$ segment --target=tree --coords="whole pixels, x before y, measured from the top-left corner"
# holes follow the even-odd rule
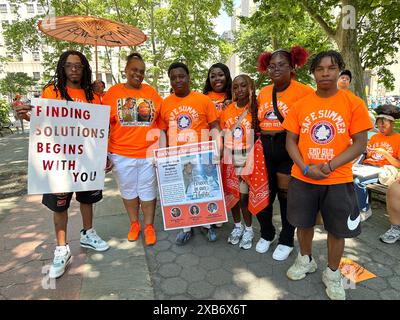
[[[0,90],[2,94],[7,95],[10,102],[17,92],[23,95],[27,94],[29,90],[35,83],[33,79],[29,77],[26,73],[19,72],[17,73],[8,73],[6,77],[0,80]]]
[[[265,75],[259,73],[256,69],[257,60],[260,53],[267,50],[271,51],[281,48],[289,49],[293,46],[300,45],[304,47],[312,54],[328,49],[332,47],[327,37],[319,27],[306,15],[302,12],[301,8],[282,1],[280,6],[276,6],[270,2],[264,2],[256,12],[250,18],[240,17],[241,25],[239,30],[235,35],[235,52],[237,52],[241,60],[241,68],[255,80],[256,87],[260,88],[270,83],[270,79]],[[306,65],[297,71],[296,78],[302,82],[310,84],[314,83],[313,79],[308,72],[309,66]]]
[[[393,87],[393,76],[387,68],[391,64],[395,63],[395,57],[400,41],[400,7],[397,0],[301,0],[297,2],[290,2],[282,0],[259,0],[259,9],[255,16],[265,16],[258,24],[270,24],[266,31],[269,39],[266,43],[273,47],[273,40],[293,43],[309,41],[311,48],[336,47],[342,54],[348,69],[352,70],[353,76],[352,87],[356,93],[366,101],[364,75],[364,69],[376,70],[380,77],[379,81],[389,88]],[[312,46],[312,37],[319,42],[318,46]],[[313,28],[307,20],[309,16],[314,22]],[[314,28],[318,26],[318,33]]]
[[[160,86],[159,81],[165,73],[170,63],[175,60],[182,60],[186,62],[191,70],[192,83],[194,88],[201,88],[206,77],[207,63],[226,58],[229,52],[229,45],[214,32],[211,20],[217,17],[223,6],[228,12],[232,12],[233,4],[232,0],[170,0],[166,1],[146,0],[87,0],[83,1],[71,0],[52,0],[55,16],[70,15],[91,15],[119,21],[136,26],[145,32],[150,39],[147,43],[138,47],[116,49],[107,49],[106,57],[102,60],[106,68],[110,68],[112,58],[115,53],[119,56],[118,71],[123,70],[123,60],[129,52],[138,50],[144,57],[148,66],[146,80],[156,87]],[[90,58],[90,47],[77,45],[55,40],[36,32],[36,25],[38,18],[25,21],[21,21],[9,26],[4,34],[8,48],[12,48],[14,52],[36,48],[42,44],[51,48],[44,55],[47,77],[54,73],[55,65],[61,52],[72,47],[82,51]]]
[[[332,1],[302,0],[301,4],[308,13],[322,28],[325,32],[336,45],[343,56],[348,69],[352,71],[354,78],[352,86],[357,95],[366,100],[364,73],[365,68],[376,69],[380,75],[379,81],[389,88],[393,87],[393,76],[387,68],[387,66],[395,62],[394,58],[397,51],[397,46],[400,42],[399,31],[400,33],[400,8],[397,1],[383,0],[350,0]],[[335,9],[339,9],[341,13],[334,15]]]

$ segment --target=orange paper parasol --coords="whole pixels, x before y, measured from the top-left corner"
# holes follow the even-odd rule
[[[43,21],[39,21],[38,27],[41,31],[50,36],[65,41],[83,44],[95,45],[96,79],[98,78],[98,67],[97,46],[136,46],[146,41],[147,37],[142,31],[135,27],[125,24],[107,19],[88,16],[65,16],[61,17],[56,17]]]

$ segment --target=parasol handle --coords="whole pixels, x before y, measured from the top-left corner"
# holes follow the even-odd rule
[[[99,80],[100,76],[99,78],[98,67],[98,56],[97,41],[97,36],[95,39],[95,56],[96,72],[96,80]]]

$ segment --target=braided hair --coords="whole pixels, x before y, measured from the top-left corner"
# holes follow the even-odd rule
[[[216,63],[211,66],[208,71],[206,82],[203,90],[203,94],[207,94],[212,91],[213,91],[210,80],[210,74],[212,70],[218,68],[222,70],[225,76],[226,82],[224,87],[222,91],[224,92],[227,100],[231,100],[232,98],[232,93],[231,89],[232,85],[232,80],[229,69],[225,64],[221,63]]]
[[[329,51],[324,51],[319,53],[312,59],[310,67],[310,73],[314,73],[316,71],[315,70],[322,60],[322,59],[326,57],[330,57],[332,62],[337,64],[339,68],[341,71],[345,69],[345,63],[341,54],[338,52],[334,50],[327,50]]]
[[[245,74],[240,74],[234,78],[232,82],[234,82],[237,78],[241,77],[242,78],[247,82],[249,90],[249,104],[250,102],[249,110],[251,114],[252,118],[252,128],[256,134],[260,131],[259,125],[258,114],[258,106],[256,93],[254,81],[247,75]],[[237,102],[237,98],[234,94],[232,89],[232,100]]]
[[[62,53],[57,64],[56,72],[54,75],[45,87],[54,86],[54,90],[58,96],[58,92],[60,92],[60,97],[68,101],[74,101],[69,95],[67,91],[67,80],[65,71],[64,66],[67,60],[70,55],[74,55],[79,56],[80,60],[83,65],[83,71],[80,86],[84,90],[87,101],[92,102],[94,99],[92,84],[92,71],[88,61],[84,55],[80,52],[75,50],[69,50],[63,53]]]

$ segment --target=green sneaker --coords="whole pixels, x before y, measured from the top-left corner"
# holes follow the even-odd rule
[[[297,257],[293,265],[288,269],[287,273],[287,277],[292,280],[300,280],[306,277],[307,273],[312,273],[316,271],[317,269],[317,265],[314,259],[313,258],[310,262],[309,260],[309,256],[308,255],[302,256],[299,252]]]
[[[328,296],[331,300],[346,300],[346,297],[344,288],[342,283],[342,279],[340,269],[335,270],[337,271],[332,271],[328,266],[324,271],[322,276],[322,280],[326,287],[326,292]]]

